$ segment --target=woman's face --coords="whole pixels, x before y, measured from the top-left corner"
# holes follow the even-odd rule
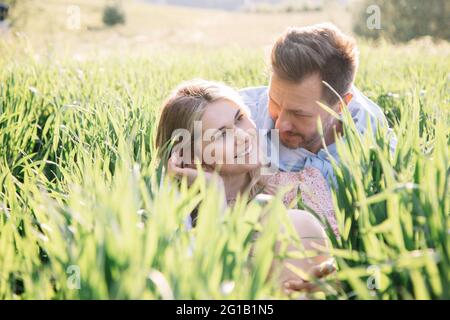
[[[207,166],[219,169],[220,175],[233,175],[245,173],[260,167],[256,127],[254,123],[242,109],[235,103],[231,101],[223,99],[212,103],[208,105],[201,120],[202,124],[203,139],[202,146],[202,162]]]

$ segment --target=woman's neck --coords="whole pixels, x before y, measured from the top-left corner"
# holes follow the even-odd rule
[[[224,184],[225,191],[227,202],[236,199],[237,195],[246,191],[250,184],[251,180],[250,174],[246,173],[244,174],[238,175],[222,176],[222,177]]]

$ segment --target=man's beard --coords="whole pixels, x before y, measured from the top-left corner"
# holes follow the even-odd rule
[[[318,152],[319,149],[323,147],[322,135],[318,133],[315,134],[315,135],[305,140],[305,136],[301,134],[293,134],[296,136],[300,137],[303,141],[295,145],[289,144],[288,144],[280,138],[282,145],[289,149],[293,149],[302,148],[314,153]],[[330,120],[323,126],[324,137],[326,137],[331,129],[334,123],[334,121]]]
[[[302,141],[301,142],[294,145],[295,144],[290,144],[285,141],[282,140],[284,139],[280,139],[283,145],[289,149],[293,149],[302,148],[309,150],[319,143],[318,142],[321,140],[321,136],[318,134],[313,137],[312,137],[307,140],[304,139],[304,136],[300,135],[296,135],[302,139]]]

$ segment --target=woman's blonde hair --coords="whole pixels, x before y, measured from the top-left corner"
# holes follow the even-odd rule
[[[219,100],[227,100],[232,102],[239,106],[246,115],[250,117],[250,112],[238,93],[230,87],[222,83],[200,79],[194,79],[183,83],[176,87],[164,103],[157,130],[156,145],[160,159],[165,162],[169,158],[174,143],[175,143],[173,135],[178,129],[187,129],[191,134],[191,150],[194,151],[194,125],[195,121],[200,121],[208,105]],[[250,196],[253,197],[260,177],[259,169],[251,172],[252,182],[250,185]]]

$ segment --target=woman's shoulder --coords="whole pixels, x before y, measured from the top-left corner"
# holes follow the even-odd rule
[[[279,171],[265,178],[267,182],[279,184],[284,184],[301,182],[306,181],[315,181],[326,182],[326,181],[321,172],[317,168],[311,167],[306,167],[300,171],[296,172],[283,172]]]
[[[311,167],[305,167],[304,169],[298,172],[278,172],[268,177],[266,185],[271,189],[277,190],[282,187],[286,186],[290,186],[295,187],[295,189],[299,188],[303,193],[316,194],[326,194],[330,191],[327,183],[321,172],[317,168]]]
[[[318,184],[324,184],[328,186],[328,185],[325,178],[319,169],[318,169],[314,167],[305,167],[302,171],[298,172],[299,178],[302,181],[315,182]]]
[[[298,172],[283,172],[279,171],[273,174],[263,177],[264,191],[269,194],[275,194],[280,188],[290,186],[294,188],[292,191],[299,189],[310,193],[311,192],[315,194],[320,193],[325,193],[329,192],[329,187],[326,181],[321,172],[317,168],[311,167],[306,167]]]
[[[291,191],[285,194],[284,201],[286,205],[291,204],[293,200],[297,197],[299,190],[300,192],[303,203],[320,215],[322,218],[326,218],[332,227],[334,232],[338,234],[337,224],[336,220],[329,186],[321,171],[313,167],[305,167],[304,169],[298,172],[277,172],[265,178],[274,191],[284,186],[290,185],[295,187]]]

